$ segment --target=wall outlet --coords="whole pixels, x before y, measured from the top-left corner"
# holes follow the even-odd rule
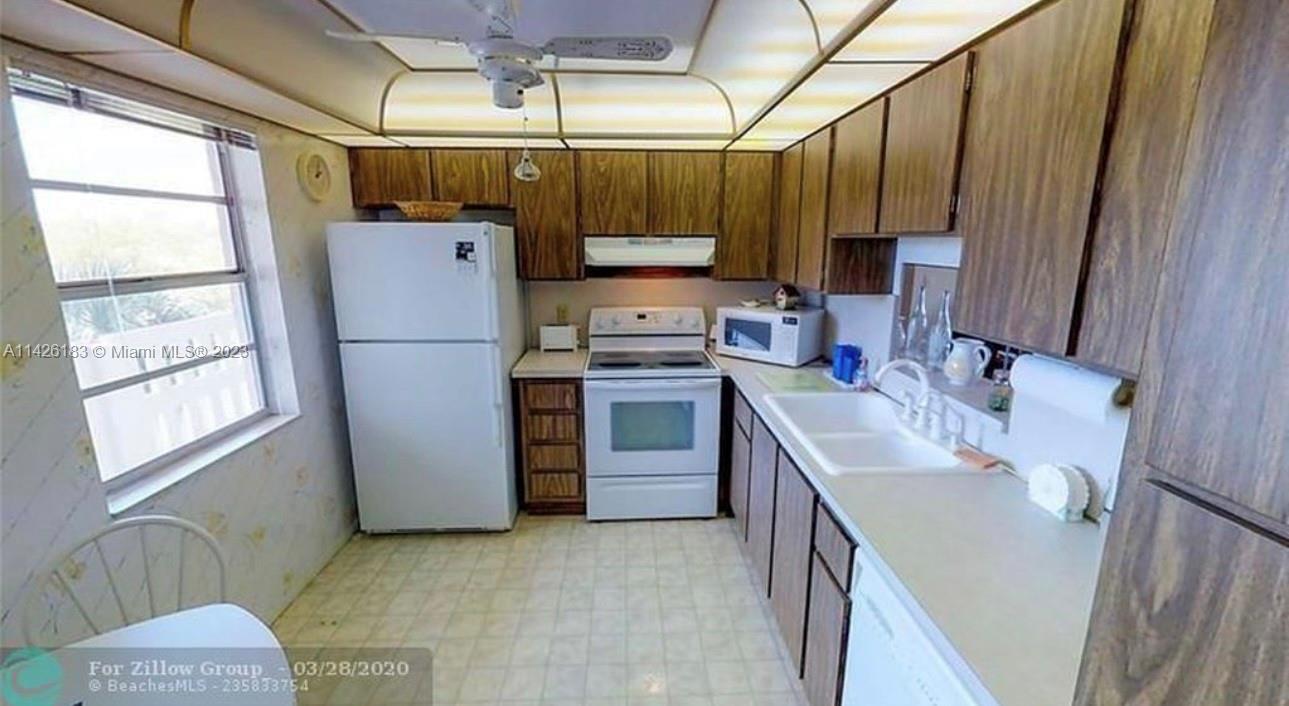
[[[569,305],[566,303],[561,303],[556,306],[556,323],[559,325],[565,325],[569,323],[568,319],[569,317]]]

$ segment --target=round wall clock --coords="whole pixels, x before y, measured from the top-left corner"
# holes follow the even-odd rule
[[[298,180],[305,193],[314,201],[322,201],[330,190],[332,181],[330,168],[324,157],[320,154],[315,152],[305,152],[298,158],[296,167]]]

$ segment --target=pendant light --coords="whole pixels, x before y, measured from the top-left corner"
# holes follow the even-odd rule
[[[523,110],[523,147],[520,159],[513,171],[515,178],[524,182],[535,182],[539,180],[541,175],[541,170],[532,160],[528,144],[528,118],[525,106]]]

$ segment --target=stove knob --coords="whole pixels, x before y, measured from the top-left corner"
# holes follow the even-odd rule
[[[673,323],[679,327],[683,327],[685,319],[684,315],[680,313],[675,313],[673,316]]]
[[[621,320],[620,316],[614,315],[611,319],[611,326],[616,328],[621,325]]]

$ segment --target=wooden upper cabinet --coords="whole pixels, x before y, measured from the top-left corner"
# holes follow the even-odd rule
[[[580,208],[582,232],[589,235],[640,235],[646,233],[648,154],[642,151],[579,151],[577,155],[578,193]]]
[[[964,116],[967,100],[967,83],[971,65],[971,54],[964,53],[891,93],[885,152],[885,166],[882,189],[880,231],[887,234],[948,232],[953,230],[953,203],[957,182]]]
[[[718,152],[672,152],[648,152],[648,233],[655,235],[716,235],[720,229],[722,178],[722,154]]]
[[[782,153],[777,191],[777,224],[771,246],[771,276],[780,282],[791,283],[796,282],[802,168],[804,145],[800,142]]]
[[[531,151],[533,161],[541,169],[541,178],[535,182],[512,181],[511,189],[515,204],[520,276],[526,279],[567,280],[583,278],[583,250],[577,216],[576,179],[573,153],[567,150],[557,151]],[[520,159],[520,151],[510,151],[508,165],[511,169]]]
[[[506,207],[510,205],[509,186],[511,180],[505,151],[497,149],[435,149],[432,156],[435,190],[437,200],[460,202],[470,205]]]
[[[1280,523],[1289,536],[1289,396],[1289,292],[1286,287],[1289,259],[1289,189],[1289,128],[1283,108],[1289,100],[1289,8],[1280,2],[1217,0],[1168,251],[1187,254],[1166,264],[1157,315],[1167,324],[1156,335],[1165,337],[1159,360],[1163,361],[1146,460],[1149,466]]]
[[[357,208],[371,208],[391,205],[395,201],[433,201],[432,193],[429,149],[350,148],[349,155],[353,205]]]
[[[1131,41],[1122,68],[1122,83],[1101,190],[1101,201],[1093,233],[1075,353],[1076,359],[1136,376],[1141,366],[1142,354],[1177,192],[1203,61],[1214,0],[1137,0]]]
[[[977,50],[972,102],[967,118],[959,226],[964,243],[956,301],[956,329],[1030,349],[1064,355],[1068,348],[1124,11],[1124,0],[1064,0],[1050,5],[984,42]]]
[[[773,227],[776,154],[771,153],[732,152],[725,155],[722,226],[717,242],[716,276],[722,279],[764,280],[768,275],[769,250]]]
[[[827,204],[831,151],[831,128],[827,128],[806,139],[802,165],[797,273],[796,284],[818,291],[824,286],[824,263],[827,244]]]
[[[874,234],[878,231],[878,211],[882,187],[884,133],[886,129],[886,99],[881,99],[837,122],[834,129],[833,159],[830,186],[828,232],[834,235]]]

